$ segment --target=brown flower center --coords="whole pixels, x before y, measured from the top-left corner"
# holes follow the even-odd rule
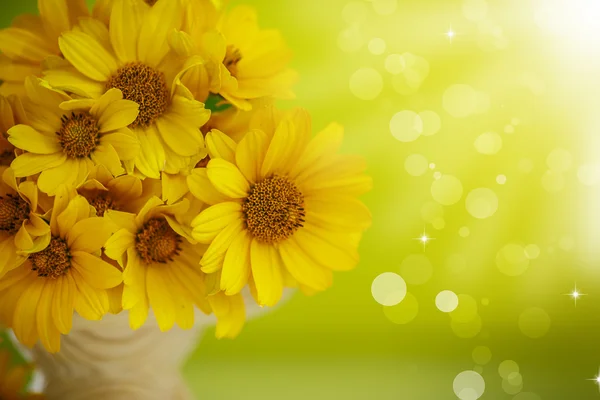
[[[96,215],[102,218],[107,210],[119,210],[121,206],[119,206],[110,193],[102,191],[101,193],[100,191],[93,194],[84,196],[88,201],[90,205],[96,209]]]
[[[88,113],[71,113],[71,116],[63,115],[61,119],[62,125],[60,129],[57,133],[59,141],[66,155],[72,158],[77,158],[88,157],[93,151],[99,143],[99,132],[98,121]]]
[[[153,6],[158,0],[144,0],[149,6]]]
[[[39,277],[45,277],[55,279],[60,277],[68,272],[71,267],[71,256],[66,241],[57,237],[52,237],[52,238],[47,248],[39,252],[31,254],[29,258],[31,262],[33,271],[37,271]]]
[[[29,204],[17,195],[8,194],[5,196],[0,196],[0,230],[5,231],[11,234],[15,234],[20,228],[25,220],[29,217],[30,209]]]
[[[117,88],[121,90],[125,99],[136,102],[139,106],[139,113],[137,118],[130,126],[135,127],[139,126],[146,127],[150,125],[160,116],[165,112],[169,104],[170,97],[164,74],[157,70],[142,63],[134,62],[125,65],[118,69],[116,73],[106,82],[106,90],[113,88]]]
[[[12,162],[16,158],[13,150],[7,150],[1,153],[0,154],[0,166],[10,166]]]
[[[148,264],[157,263],[165,263],[168,261],[173,261],[173,257],[179,254],[181,238],[169,225],[167,221],[163,218],[154,218],[147,221],[137,235],[135,247],[142,260]]]
[[[208,164],[210,160],[210,156],[208,155],[202,159],[197,163],[195,167],[198,168],[203,168],[207,167]]]
[[[278,176],[273,176],[255,184],[251,189],[250,193],[242,205],[242,209],[245,215],[248,230],[258,241],[266,243],[274,243],[282,241],[292,236],[297,229],[303,226],[305,213],[303,208],[304,202],[304,197],[293,182],[284,177]]]
[[[228,69],[232,76],[236,77],[238,72],[237,65],[242,57],[240,50],[229,44],[226,49],[226,54],[223,62],[226,68]]]

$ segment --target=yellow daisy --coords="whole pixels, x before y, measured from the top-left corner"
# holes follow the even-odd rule
[[[56,196],[50,222],[51,238],[47,247],[40,251],[30,254],[28,259],[24,264],[6,274],[0,281],[0,312],[7,324],[12,327],[17,338],[25,345],[31,347],[39,340],[49,352],[56,352],[60,350],[60,334],[68,334],[71,329],[74,309],[85,319],[100,320],[109,310],[109,301],[106,289],[118,286],[122,281],[122,272],[100,259],[101,249],[117,227],[107,218],[95,217],[95,211],[83,197],[75,194],[73,190],[62,186]]]
[[[220,288],[228,295],[236,294],[249,282],[259,305],[273,306],[280,299],[288,274],[303,288],[313,291],[324,290],[332,284],[332,271],[352,269],[358,261],[357,244],[362,233],[370,224],[371,218],[368,209],[355,197],[371,189],[371,179],[363,173],[365,166],[363,158],[337,154],[343,135],[342,128],[336,124],[331,125],[311,139],[310,118],[304,110],[298,110],[280,117],[274,110],[272,121],[265,119],[265,128],[272,124],[274,129],[265,131],[253,129],[242,139],[233,152],[223,149],[211,153],[211,159],[206,168],[193,171],[195,178],[188,181],[192,194],[213,205],[201,212],[192,222],[192,235],[198,242],[210,244],[201,261],[202,270],[206,273],[221,271]]]
[[[0,72],[0,94],[6,95],[10,94],[25,95],[23,84],[25,78],[31,75],[40,76],[42,71],[42,63],[48,56],[59,55],[58,38],[62,32],[70,30],[77,23],[78,18],[90,15],[84,0],[38,0],[38,7],[40,16],[25,14],[16,18],[10,28],[0,30]]]
[[[34,182],[29,181],[19,182],[15,179],[13,171],[6,167],[0,167],[0,172],[2,179],[0,186],[0,255],[0,278],[8,272],[25,262],[27,255],[21,252],[37,251],[47,245],[50,239],[50,228],[42,217],[43,213],[39,206],[39,197],[38,190]]]
[[[0,350],[0,399],[5,400],[40,400],[46,398],[40,394],[33,394],[23,393],[23,389],[26,384],[28,375],[32,373],[33,368],[29,365],[10,366],[10,353],[6,350]]]
[[[173,205],[166,205],[157,197],[152,197],[144,206],[137,215],[121,215],[119,224],[122,228],[106,243],[105,254],[118,262],[124,269],[123,309],[129,310],[130,324],[133,330],[143,326],[151,306],[162,331],[170,330],[176,322],[183,329],[191,328],[194,322],[193,305],[195,304],[203,311],[209,314],[210,310],[205,294],[204,274],[200,272],[198,265],[204,246],[194,245],[185,222],[186,214],[192,205],[187,198]],[[113,218],[112,211],[107,211],[108,218]]]
[[[199,129],[209,119],[210,113],[181,83],[180,79],[187,69],[203,61],[198,58],[183,60],[171,52],[167,39],[172,31],[181,27],[183,15],[183,0],[158,0],[151,8],[141,0],[113,1],[109,30],[101,33],[76,30],[63,33],[59,39],[59,45],[63,55],[72,67],[58,65],[43,72],[51,86],[86,97],[97,98],[114,88],[121,90],[124,98],[139,104],[139,114],[129,125],[140,142],[140,151],[128,168],[136,167],[143,176],[159,179],[161,171],[176,173],[187,165],[189,158],[199,153],[205,144]]]
[[[25,81],[29,101],[25,103],[30,121],[30,125],[17,125],[8,130],[9,140],[16,148],[26,151],[12,162],[11,167],[17,177],[26,177],[40,174],[37,183],[42,192],[53,196],[60,184],[81,185],[95,165],[103,165],[114,175],[125,173],[121,161],[133,160],[139,152],[139,142],[127,126],[138,117],[138,104],[122,98],[122,93],[117,89],[110,89],[97,100],[81,99],[72,99],[63,92],[49,88],[45,82],[38,78],[32,78]]]

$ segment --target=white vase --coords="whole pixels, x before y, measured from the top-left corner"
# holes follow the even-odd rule
[[[167,332],[160,332],[155,319],[151,312],[145,325],[136,331],[129,329],[128,313],[124,312],[118,315],[107,315],[100,321],[88,321],[74,314],[73,328],[70,334],[62,337],[61,352],[54,354],[49,353],[40,345],[36,345],[32,350],[24,352],[37,364],[39,374],[34,381],[34,389],[44,392],[48,400],[194,400],[180,374],[182,364],[197,345],[199,337],[205,329],[215,323],[214,316],[207,316],[197,310],[194,328],[187,330],[183,330],[176,327]],[[248,320],[269,310],[257,306],[250,295],[246,291],[246,311]],[[284,294],[289,298],[291,291]]]

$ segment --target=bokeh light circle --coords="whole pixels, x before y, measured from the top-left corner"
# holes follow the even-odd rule
[[[459,236],[463,237],[464,238],[468,237],[470,234],[470,229],[467,227],[464,226],[459,229]]]
[[[527,258],[530,259],[534,259],[538,258],[541,252],[540,247],[535,244],[530,244],[525,247],[525,253]]]
[[[380,304],[386,306],[393,306],[398,304],[405,298],[407,291],[406,283],[401,276],[392,272],[386,272],[377,276],[373,281],[371,287],[371,292],[374,299]]]
[[[386,49],[386,45],[385,41],[381,38],[374,38],[369,41],[368,48],[371,53],[375,55],[380,55],[384,53]]]
[[[433,182],[430,189],[433,199],[442,205],[449,206],[455,204],[462,198],[463,192],[463,187],[461,181],[453,175],[442,175],[441,177]]]
[[[401,73],[406,69],[406,64],[404,58],[399,54],[391,54],[386,57],[385,64],[385,69],[390,73],[396,75]]]
[[[474,146],[477,151],[482,154],[488,155],[492,155],[497,154],[501,150],[503,145],[503,141],[501,136],[495,132],[485,132],[477,137],[474,142]]]
[[[423,130],[423,122],[419,116],[414,112],[409,110],[405,110],[397,113],[392,117],[389,124],[392,135],[398,140],[402,142],[411,142],[417,139],[421,134]]]
[[[496,260],[496,265],[501,272],[509,276],[518,276],[524,273],[529,268],[529,258],[527,258],[524,247],[517,244],[511,243],[506,245],[497,253]]]
[[[415,319],[418,314],[419,308],[418,302],[415,296],[410,293],[407,293],[403,301],[398,304],[394,306],[386,307],[384,305],[383,309],[384,315],[392,322],[396,324],[405,324],[409,323]]]
[[[383,80],[381,75],[376,69],[364,67],[366,68],[361,68],[354,72],[350,78],[349,86],[352,93],[358,98],[364,100],[373,100],[380,94],[383,88]]]
[[[418,154],[413,154],[406,157],[404,165],[405,169],[409,175],[417,177],[424,175],[428,170],[428,161],[425,156]]]
[[[478,188],[473,190],[467,195],[465,203],[467,211],[474,217],[480,219],[485,219],[494,215],[498,209],[498,197],[493,190],[486,188]]]
[[[419,113],[419,116],[422,121],[423,127],[422,136],[431,136],[437,133],[441,128],[441,120],[438,114],[433,111],[426,110]]]
[[[459,399],[464,400],[476,400],[484,394],[485,390],[485,381],[481,375],[474,371],[463,371],[456,376],[453,382],[453,388],[454,392]]]
[[[503,185],[507,182],[507,178],[506,176],[501,174],[496,177],[496,182],[501,185]]]
[[[469,116],[476,111],[478,104],[478,96],[477,91],[470,86],[462,84],[457,84],[449,87],[443,94],[443,107],[450,115],[456,118],[464,118]]]
[[[439,293],[436,297],[435,302],[437,309],[443,312],[448,313],[453,311],[457,308],[459,303],[459,299],[457,295],[453,292],[448,290],[444,290]]]
[[[472,357],[474,362],[479,365],[485,365],[489,363],[491,359],[492,355],[491,351],[488,347],[484,346],[478,346],[473,350],[472,355]]]
[[[452,320],[463,323],[467,323],[474,320],[478,315],[478,307],[477,302],[472,296],[465,294],[458,294],[458,306],[455,310],[450,313]]]
[[[518,325],[521,332],[526,336],[533,339],[541,338],[547,334],[551,326],[551,320],[548,314],[543,309],[536,307],[528,308],[520,314],[518,321]]]
[[[338,45],[341,50],[345,52],[350,53],[356,52],[360,50],[364,44],[365,40],[361,32],[355,25],[340,32],[338,39]]]
[[[499,364],[498,371],[499,375],[504,379],[508,379],[509,375],[512,373],[519,372],[520,370],[519,366],[515,361],[511,360],[504,360]]]
[[[424,254],[411,254],[403,260],[400,266],[400,273],[406,282],[412,285],[420,285],[429,281],[433,274],[433,267],[430,260]]]

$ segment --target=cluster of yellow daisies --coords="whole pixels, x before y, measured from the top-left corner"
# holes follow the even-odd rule
[[[241,290],[247,287],[259,306],[273,306],[280,300],[284,287],[297,287],[308,294],[324,290],[332,284],[332,271],[352,269],[357,263],[359,238],[372,221],[368,209],[356,198],[372,187],[362,158],[338,153],[344,131],[335,123],[313,136],[309,114],[301,108],[282,112],[273,106],[274,98],[291,98],[296,73],[288,68],[290,53],[278,31],[260,29],[253,9],[243,6],[226,10],[210,0],[98,0],[91,13],[83,0],[38,0],[40,16],[23,15],[15,19],[11,27],[0,31],[0,174],[0,321],[12,328],[17,338],[28,347],[40,341],[50,353],[60,350],[60,335],[70,333],[74,312],[89,320],[101,320],[105,314],[128,311],[132,330],[144,325],[151,308],[163,332],[175,325],[188,329],[194,324],[194,307],[216,316],[218,337],[233,337],[240,332],[246,318]]]

